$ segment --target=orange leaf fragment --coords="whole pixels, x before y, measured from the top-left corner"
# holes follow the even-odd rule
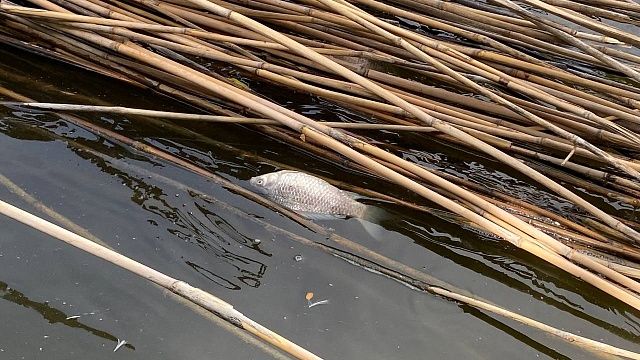
[[[306,300],[310,301],[313,297],[314,296],[313,292],[307,292],[306,296]]]

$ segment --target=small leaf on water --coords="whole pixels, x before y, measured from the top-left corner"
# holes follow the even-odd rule
[[[313,292],[307,292],[306,296],[306,300],[310,301],[313,297],[314,296]]]

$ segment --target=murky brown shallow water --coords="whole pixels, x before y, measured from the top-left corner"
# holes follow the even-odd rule
[[[191,173],[96,136],[52,115],[1,107],[0,112],[0,172],[48,206],[82,226],[121,253],[223,298],[246,315],[327,359],[538,359],[577,359],[597,357],[564,342],[505,319],[411,289],[405,285],[269,231],[242,216],[161,181],[129,170],[122,161],[194,187],[245,212],[315,241],[323,239],[286,218]],[[279,357],[187,307],[172,296],[137,277],[9,219],[0,216],[0,359],[265,359]],[[325,226],[372,249],[503,306],[554,326],[634,351],[640,351],[638,317],[629,308],[588,285],[512,247],[427,214],[386,206],[389,213],[381,239],[370,238],[355,220],[322,221]],[[417,198],[384,183],[331,165],[253,131],[235,126],[193,125],[189,128],[212,140],[226,142],[247,154],[221,149],[205,139],[177,133],[137,118],[90,114],[90,120],[190,160],[244,187],[251,176],[277,169],[267,161],[255,161],[255,155],[409,199]],[[41,101],[87,103],[87,97],[97,96],[102,103],[151,109],[189,111],[189,107],[96,75],[0,46],[0,84]],[[431,142],[424,146],[417,137],[416,151],[404,157],[461,174],[494,187],[536,199],[537,203],[570,212],[573,208],[551,194],[543,192],[504,166],[445,145]],[[300,96],[291,100],[299,110],[321,117],[346,116],[320,100]],[[2,186],[0,198],[39,215],[35,209]],[[632,209],[595,198],[589,198],[628,217]],[[329,299],[329,304],[308,308],[305,293],[313,291],[315,300]],[[129,344],[113,353],[118,338]],[[274,89],[274,98],[286,96]],[[100,158],[86,148],[103,154]]]

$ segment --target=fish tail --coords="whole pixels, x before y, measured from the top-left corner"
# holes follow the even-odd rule
[[[384,238],[385,230],[380,224],[380,222],[387,218],[388,214],[383,210],[377,207],[371,206],[367,206],[367,207],[362,217],[358,219],[358,220],[363,227],[366,232],[373,238],[377,240],[381,240]]]
[[[388,213],[382,209],[378,207],[374,206],[367,206],[363,214],[362,219],[372,223],[378,224],[382,221],[386,219],[388,217]]]

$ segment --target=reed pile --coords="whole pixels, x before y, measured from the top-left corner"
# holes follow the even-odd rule
[[[51,57],[190,103],[207,114],[160,113],[151,110],[31,103],[10,104],[65,112],[99,111],[159,117],[179,121],[234,123],[256,129],[316,155],[383,178],[453,212],[477,228],[494,235],[587,282],[640,311],[640,224],[630,218],[621,218],[591,203],[585,193],[635,208],[640,200],[640,119],[639,56],[633,52],[640,47],[640,37],[622,28],[639,24],[638,4],[620,1],[523,0],[518,5],[509,0],[447,2],[436,0],[294,0],[29,0],[19,3],[0,0],[0,42]],[[511,168],[579,209],[569,216],[448,172],[428,167],[411,160],[416,136],[424,145],[435,140],[481,153]],[[230,76],[230,65],[252,84],[271,83],[283,92],[303,92],[330,102],[352,114],[360,123],[336,123],[311,118],[270,100],[269,95]],[[406,145],[382,141],[389,130],[414,137]]]

